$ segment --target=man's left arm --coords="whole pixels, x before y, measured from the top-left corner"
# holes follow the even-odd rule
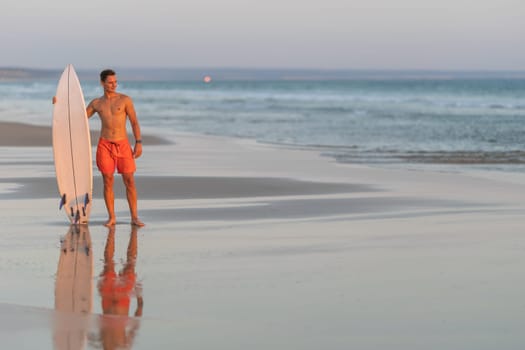
[[[142,143],[140,127],[133,103],[132,99],[128,97],[126,100],[126,112],[130,122],[135,140],[134,153],[134,158],[139,158],[142,153]]]

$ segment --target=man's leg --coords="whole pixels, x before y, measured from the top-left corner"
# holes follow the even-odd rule
[[[138,217],[137,202],[137,194],[134,177],[133,173],[123,173],[122,176],[126,189],[126,193],[129,207],[131,216],[131,224],[141,227],[146,225],[140,221]]]
[[[114,193],[113,189],[114,179],[114,174],[102,174],[103,178],[104,188],[104,198],[108,214],[108,221],[104,225],[109,227],[116,224],[116,219],[114,209]]]

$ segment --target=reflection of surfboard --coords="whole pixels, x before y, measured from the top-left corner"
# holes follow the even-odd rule
[[[92,162],[90,134],[83,94],[78,78],[72,65],[68,65],[62,74],[58,84],[53,113],[53,146],[55,166],[57,181],[60,197],[60,207],[64,209],[71,223],[87,223],[90,214],[92,194]]]
[[[62,313],[57,315],[54,338],[55,349],[83,349],[87,335],[87,324],[89,318],[85,317],[92,312],[93,289],[93,257],[91,249],[91,240],[88,225],[71,225],[68,232],[61,242],[60,254],[56,277],[55,292],[55,309]],[[61,322],[71,322],[67,315],[69,313],[75,313],[83,315],[79,319],[84,321],[86,324],[80,327],[70,327],[66,324],[61,324]]]

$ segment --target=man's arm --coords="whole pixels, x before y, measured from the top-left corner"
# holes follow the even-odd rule
[[[89,118],[94,115],[94,114],[96,111],[94,107],[94,104],[95,100],[92,100],[88,105],[86,108],[87,119],[88,118]]]
[[[126,113],[129,119],[132,129],[132,131],[136,141],[134,149],[134,157],[139,158],[142,153],[142,143],[140,127],[136,114],[133,103],[132,99],[129,97],[127,97],[126,102]]]

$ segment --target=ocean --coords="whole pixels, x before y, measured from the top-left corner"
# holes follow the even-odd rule
[[[371,164],[375,166],[428,167],[449,170],[476,168],[500,171],[525,171],[525,78],[506,75],[471,76],[466,73],[457,77],[422,74],[386,76],[379,74],[337,79],[335,74],[327,78],[289,77],[222,79],[213,76],[210,84],[198,79],[179,80],[162,79],[148,80],[143,78],[126,80],[126,75],[119,74],[119,91],[132,96],[144,132],[158,134],[176,142],[176,132],[185,132],[243,138],[289,147],[313,149],[340,162]],[[22,122],[40,125],[51,125],[51,98],[55,91],[59,73],[56,80],[39,78],[0,82],[0,120]],[[87,102],[102,93],[97,80],[84,80],[80,77]],[[91,122],[93,128],[98,127],[95,122]]]

